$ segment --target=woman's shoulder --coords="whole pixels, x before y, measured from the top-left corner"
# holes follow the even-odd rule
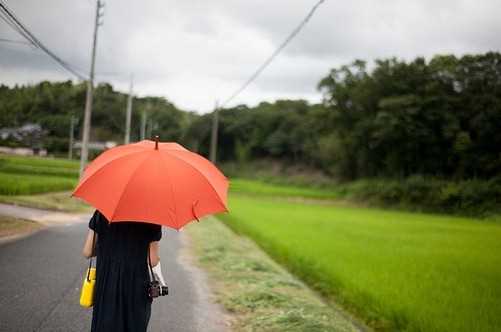
[[[98,233],[102,230],[102,226],[108,224],[108,220],[106,218],[99,210],[95,210],[95,211],[89,222],[89,228],[93,230]]]
[[[160,225],[152,224],[151,233],[152,231],[151,237],[151,241],[160,241],[160,240],[162,237],[162,229]]]

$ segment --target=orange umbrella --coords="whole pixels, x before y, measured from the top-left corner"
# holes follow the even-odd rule
[[[161,143],[145,140],[137,143],[119,146],[106,151],[88,165],[78,185],[72,195],[81,198],[99,210],[110,222],[135,221],[153,223],[179,229],[189,222],[208,214],[227,211],[227,200],[228,180],[211,162],[199,155],[188,150],[176,143]]]

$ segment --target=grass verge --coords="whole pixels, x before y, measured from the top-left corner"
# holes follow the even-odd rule
[[[70,192],[57,192],[53,193],[49,193],[33,195],[19,195],[15,196],[5,195],[0,195],[0,203],[10,204],[41,209],[68,212],[87,212],[92,210],[92,207],[91,207],[79,199],[70,197]]]
[[[25,233],[31,232],[38,229],[44,227],[35,222],[27,220],[0,215],[0,238],[7,236],[15,235]]]
[[[198,264],[207,271],[211,285],[219,302],[235,317],[233,329],[237,331],[287,331],[292,332],[307,331],[311,332],[338,331],[358,331],[357,326],[343,313],[339,309],[326,305],[310,290],[271,259],[249,239],[237,235],[230,230],[215,218],[209,218],[200,223],[189,225],[186,230],[192,239],[193,249],[198,260]]]
[[[429,331],[493,331],[501,329],[501,282],[501,224],[478,219],[341,206],[324,206],[309,204],[300,204],[234,194],[230,196],[230,214],[220,216],[226,224],[239,233],[247,235],[278,261],[319,291],[366,319],[374,328],[382,330]]]

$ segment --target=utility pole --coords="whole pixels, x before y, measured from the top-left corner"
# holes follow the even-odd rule
[[[97,43],[98,27],[103,24],[100,18],[104,15],[101,11],[104,5],[101,0],[97,0],[96,8],[95,21],[92,52],[91,59],[91,65],[89,79],[87,82],[87,89],[85,109],[84,118],[82,140],[81,154],[80,167],[80,176],[82,176],[84,169],[88,159],[88,149],[90,132],[91,124],[91,118],[93,98],[94,73],[95,65],[96,47]]]
[[[124,144],[129,144],[130,142],[130,130],[131,122],[132,106],[132,102],[133,96],[132,98],[133,90],[133,78],[131,74],[130,82],[129,95],[128,95],[126,111],[126,120],[125,135]]]
[[[77,121],[77,118],[73,115],[71,115],[70,122],[69,144],[68,155],[68,159],[70,159],[71,161],[73,154],[74,136],[74,127]]]
[[[153,136],[152,137],[153,125],[153,119],[150,117],[149,121],[148,119],[147,129],[146,134],[147,132],[146,137],[148,137],[150,140]]]
[[[216,101],[215,105],[215,109],[213,113],[212,131],[211,134],[210,156],[210,159],[213,164],[216,164],[217,145],[218,137],[218,123],[219,121],[218,116],[219,108],[218,101]]]
[[[141,119],[140,136],[140,140],[144,140],[145,139],[146,129],[146,110],[149,109],[149,100],[146,105],[146,109],[144,109],[142,110]]]

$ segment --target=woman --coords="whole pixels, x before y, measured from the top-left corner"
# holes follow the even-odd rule
[[[159,259],[158,250],[161,237],[161,226],[137,222],[116,222],[110,223],[99,211],[95,211],[89,223],[89,231],[83,249],[83,255],[88,258],[97,255],[96,278],[91,332],[106,332],[110,331],[123,332],[146,332],[151,313],[151,300],[148,295],[147,288],[149,280],[148,265],[148,251],[152,266],[158,265]],[[92,246],[94,235],[96,238],[94,251]]]

